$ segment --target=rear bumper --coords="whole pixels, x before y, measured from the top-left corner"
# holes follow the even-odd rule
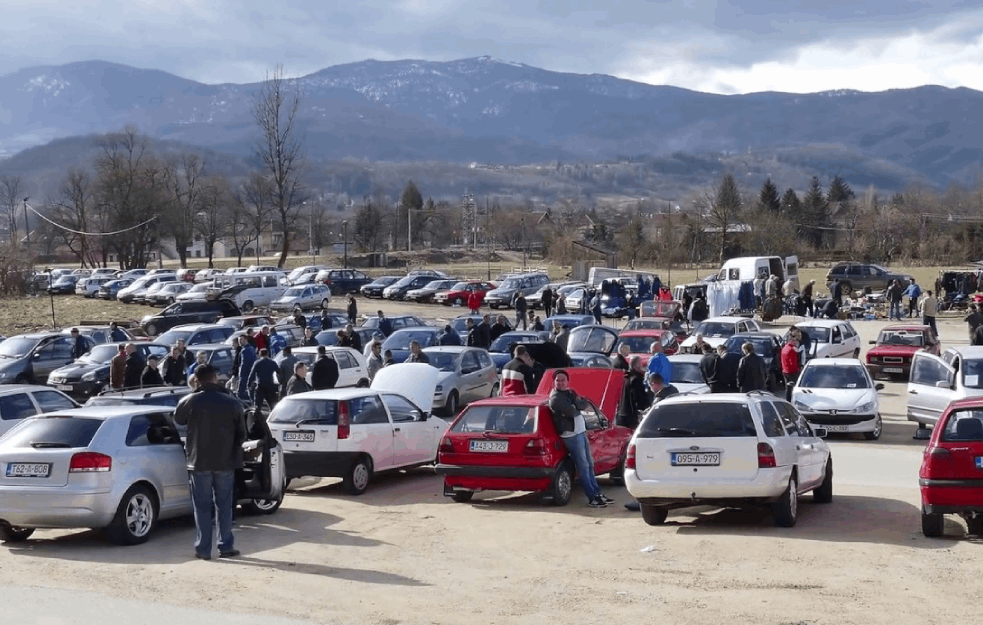
[[[678,480],[640,479],[635,470],[625,470],[625,484],[629,493],[641,503],[682,506],[714,505],[729,506],[756,503],[764,503],[777,500],[786,490],[791,474],[791,467],[780,467],[773,469],[759,469],[755,477],[747,480],[723,479],[710,479],[687,481]]]
[[[484,491],[488,490],[507,491],[526,491],[537,492],[547,490],[551,484],[556,470],[552,467],[517,467],[467,466],[438,464],[435,469],[437,473],[444,476],[444,495],[450,496],[459,491]]]
[[[113,520],[118,503],[118,496],[111,491],[70,491],[65,487],[38,488],[6,487],[0,490],[0,520],[15,526],[37,528],[76,528],[80,527],[95,528],[105,527]]]
[[[971,512],[983,513],[983,479],[977,480],[931,479],[920,478],[919,482],[922,505],[925,512],[930,513],[955,514]]]
[[[359,454],[358,452],[306,452],[284,451],[284,466],[287,479],[306,476],[323,477],[344,477]]]
[[[435,468],[436,474],[447,476],[462,477],[502,478],[521,479],[552,478],[556,469],[548,467],[509,467],[487,466],[470,466],[439,464]]]

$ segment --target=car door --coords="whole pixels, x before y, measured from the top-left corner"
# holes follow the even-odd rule
[[[498,380],[498,373],[497,368],[488,353],[482,350],[476,350],[475,354],[477,358],[480,369],[480,375],[481,383],[477,391],[478,399],[491,396],[494,388]]]
[[[349,353],[342,349],[337,350],[333,350],[331,355],[333,355],[339,370],[339,378],[336,386],[340,387],[355,386],[359,379],[358,375],[355,371],[355,364]]]
[[[50,340],[35,350],[32,356],[32,366],[34,382],[38,384],[45,384],[50,373],[56,369],[71,363],[72,344],[73,338],[66,336]]]
[[[595,474],[601,475],[609,472],[620,464],[621,458],[621,440],[616,437],[610,420],[606,418],[596,406],[588,400],[589,406],[580,411],[584,418],[587,431],[587,435],[595,467]]]
[[[234,354],[232,348],[219,348],[212,351],[209,363],[217,370],[219,381],[224,382],[232,377],[232,369],[234,362]]]
[[[798,467],[798,481],[801,486],[815,483],[817,474],[813,452],[812,435],[805,421],[789,403],[783,401],[773,402],[788,436],[782,440],[784,454],[780,464],[786,467],[786,463]],[[802,429],[802,425],[807,426]]]
[[[438,431],[424,412],[402,396],[390,393],[383,393],[382,398],[392,422],[393,442],[393,466],[397,467],[425,463],[433,460],[436,456]]]
[[[924,351],[918,351],[913,357],[910,377],[907,389],[907,418],[922,425],[934,425],[938,420],[942,412],[956,394],[952,386],[955,379],[955,371],[940,358]]]
[[[385,470],[394,467],[397,440],[389,413],[377,393],[348,400],[351,420],[349,441],[338,440],[338,448],[367,453],[371,456],[375,470]]]
[[[465,404],[487,396],[487,393],[482,395],[483,384],[481,368],[475,351],[464,351],[461,356],[458,362],[458,370],[459,376],[458,389],[460,393],[461,404]]]
[[[160,494],[160,508],[161,516],[172,516],[189,510],[191,506],[187,464],[184,448],[176,430],[171,424],[167,413],[137,414],[130,419],[125,440],[125,462],[128,472],[152,481]]]
[[[841,326],[836,325],[831,330],[831,339],[829,357],[841,357],[845,355],[845,350],[844,339]]]

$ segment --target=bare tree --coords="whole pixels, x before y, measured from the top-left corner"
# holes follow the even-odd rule
[[[243,255],[249,244],[255,242],[255,251],[258,262],[261,251],[261,236],[265,225],[270,218],[272,211],[272,184],[260,172],[254,172],[246,183],[237,190],[230,206],[230,233],[234,249],[238,259],[238,264],[241,265]]]
[[[59,197],[49,204],[49,213],[53,220],[65,226],[65,229],[59,229],[60,237],[79,259],[83,267],[88,264],[94,267],[99,266],[100,258],[94,253],[102,246],[97,246],[97,250],[93,250],[91,238],[87,233],[99,230],[94,218],[96,200],[94,196],[95,190],[89,174],[82,170],[72,169],[66,176],[59,190]]]
[[[301,178],[304,161],[301,136],[296,122],[302,98],[296,94],[288,95],[283,68],[278,66],[267,80],[255,104],[253,114],[262,134],[255,147],[256,156],[263,162],[263,170],[272,185],[272,207],[282,233],[281,249],[278,266],[282,268],[288,255],[291,234],[304,199]]]
[[[10,236],[10,241],[17,241],[16,211],[22,200],[22,183],[19,176],[14,176],[4,175],[0,177],[0,210],[3,216],[7,220]]]
[[[205,253],[208,259],[208,267],[213,269],[215,246],[218,242],[231,232],[230,223],[233,206],[228,179],[223,175],[214,175],[203,180],[201,192],[198,197],[194,223],[194,229],[196,237],[200,237],[204,243]]]
[[[172,209],[163,216],[162,227],[173,238],[181,267],[187,267],[187,249],[194,243],[196,215],[202,190],[202,179],[205,169],[205,160],[192,153],[184,153],[179,158],[170,160],[166,163],[168,188]]]

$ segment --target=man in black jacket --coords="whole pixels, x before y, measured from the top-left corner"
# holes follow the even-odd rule
[[[704,354],[699,364],[699,368],[703,379],[709,388],[711,393],[717,393],[726,392],[720,373],[720,355],[707,344],[705,344]]]
[[[330,389],[335,387],[340,375],[338,366],[335,360],[327,356],[325,346],[319,344],[317,352],[318,357],[312,368],[312,375],[311,384],[314,390]]]
[[[136,348],[134,344],[128,343],[125,349],[126,355],[123,388],[140,388],[142,375],[146,364],[141,354]]]
[[[548,285],[544,290],[542,296],[542,302],[545,316],[548,317],[552,315],[553,310],[554,294],[551,288]]]
[[[487,349],[490,347],[492,340],[491,334],[490,315],[485,314],[481,322],[475,328],[476,335],[475,346]]]
[[[147,364],[141,376],[141,386],[145,387],[158,386],[164,385],[164,381],[158,370],[158,360],[156,356],[151,355],[147,360]]]
[[[729,352],[724,344],[717,346],[717,353],[719,357],[719,361],[717,367],[717,372],[720,383],[720,390],[714,392],[738,392],[738,371],[740,366],[741,356],[735,353]]]
[[[254,402],[257,409],[261,408],[264,401],[271,411],[277,402],[278,392],[277,377],[279,373],[279,366],[269,356],[269,351],[266,347],[259,351],[259,359],[254,363],[249,375],[248,384],[250,388],[255,388],[254,395]]]
[[[200,384],[199,388],[181,400],[175,410],[175,423],[188,426],[185,447],[191,479],[196,530],[195,557],[206,560],[211,558],[214,516],[216,509],[219,531],[219,557],[233,557],[239,555],[239,551],[235,549],[232,522],[234,504],[233,495],[236,469],[242,467],[242,445],[246,437],[243,405],[231,393],[217,384],[217,372],[213,366],[207,364],[197,367],[195,374]]]
[[[500,336],[510,330],[505,315],[499,315],[496,320],[496,323],[492,325],[489,331],[489,340],[486,348]]]
[[[298,360],[294,366],[294,373],[287,384],[285,394],[288,396],[313,390],[306,380],[307,368],[304,362]]]
[[[738,369],[738,386],[741,393],[745,393],[757,390],[767,390],[767,369],[764,359],[755,352],[753,344],[749,342],[745,342],[742,346],[742,350],[744,355],[741,359]]]
[[[180,386],[186,384],[186,372],[187,366],[185,365],[184,358],[176,345],[162,364],[162,377],[165,384],[176,386]]]
[[[85,338],[79,332],[78,328],[72,328],[71,332],[72,342],[72,349],[71,356],[74,361],[82,357],[88,350]]]
[[[278,375],[281,386],[281,396],[287,395],[287,387],[294,373],[294,367],[298,360],[292,353],[292,347],[286,346],[276,360],[278,364]]]

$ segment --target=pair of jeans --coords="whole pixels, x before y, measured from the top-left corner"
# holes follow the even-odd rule
[[[935,337],[938,337],[938,332],[936,322],[936,317],[932,316],[923,316],[923,322],[922,320],[923,325],[929,326],[932,330]]]
[[[899,300],[895,301],[891,301],[890,308],[889,319],[894,319],[901,320],[903,317],[902,306],[902,302]]]
[[[191,471],[191,483],[196,531],[195,551],[202,556],[211,556],[213,533],[216,517],[219,530],[219,541],[218,548],[220,553],[226,553],[234,549],[234,539],[232,531],[234,477],[236,471]]]
[[[602,493],[595,476],[594,465],[586,432],[567,437],[561,438],[575,464],[580,483],[589,501],[593,500]]]

